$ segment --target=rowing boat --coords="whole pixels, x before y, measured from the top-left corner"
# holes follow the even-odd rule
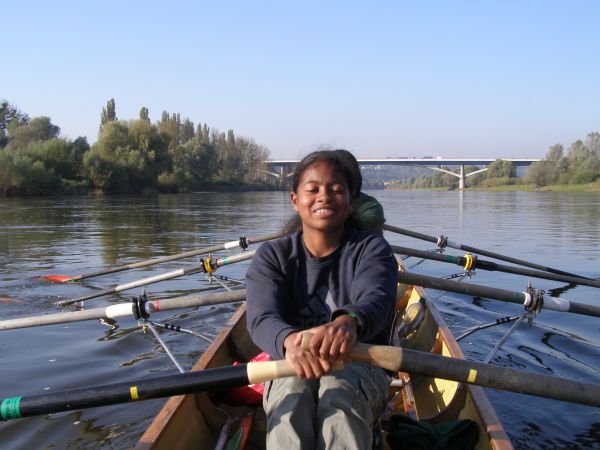
[[[418,420],[426,420],[430,423],[461,419],[469,419],[475,422],[479,430],[476,449],[513,449],[511,443],[483,389],[479,387],[440,379],[399,372],[390,386],[390,401],[388,406],[392,414],[403,414]],[[246,448],[264,449],[266,422],[265,413],[260,406],[256,410],[243,406],[232,406],[219,402],[215,396],[207,392],[171,397],[152,422],[135,446],[136,450],[159,449],[177,450],[214,448],[225,424],[232,422],[231,418],[253,417],[245,442]],[[432,302],[427,299],[424,289],[416,286],[399,285],[394,343],[404,347],[464,359],[464,355],[441,315]],[[230,365],[237,361],[247,361],[260,352],[249,337],[246,326],[246,310],[243,304],[231,318],[196,364],[192,370],[199,370]],[[245,419],[238,422],[247,424],[251,422]],[[384,437],[387,431],[381,430]]]

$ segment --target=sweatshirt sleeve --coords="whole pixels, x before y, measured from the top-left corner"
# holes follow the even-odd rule
[[[357,315],[359,327],[358,341],[369,341],[389,326],[394,315],[397,286],[397,276],[398,266],[390,246],[382,236],[371,236],[366,243],[354,272],[350,293],[350,303],[332,313],[332,319],[347,312]]]
[[[298,330],[284,320],[284,306],[290,302],[289,296],[285,287],[285,276],[283,272],[283,256],[277,254],[272,243],[265,243],[260,246],[253,258],[246,275],[247,291],[247,325],[250,336],[256,345],[262,350],[268,353],[274,359],[285,359],[283,344],[286,336]]]

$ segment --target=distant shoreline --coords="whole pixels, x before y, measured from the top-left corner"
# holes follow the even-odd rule
[[[580,184],[566,184],[537,187],[531,184],[524,184],[506,185],[490,187],[484,187],[478,186],[465,188],[466,191],[516,191],[539,192],[600,192],[600,180],[592,183]],[[409,188],[394,188],[384,189],[389,191],[410,190],[459,190],[455,188],[451,189],[446,187],[434,188]]]

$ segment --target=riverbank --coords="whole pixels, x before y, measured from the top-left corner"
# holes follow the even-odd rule
[[[595,182],[583,184],[561,184],[539,187],[532,184],[524,184],[502,185],[490,187],[476,186],[467,186],[464,190],[475,191],[517,191],[540,192],[600,192],[600,180],[595,181]],[[386,190],[394,191],[397,190],[411,190],[434,191],[457,190],[456,188],[451,189],[446,187],[426,188],[413,188],[403,186],[405,187],[386,187]]]
[[[561,184],[539,187],[532,184],[523,184],[505,185],[490,187],[489,188],[476,186],[474,187],[467,187],[468,190],[497,191],[518,191],[541,192],[600,192],[600,180],[594,181],[596,182],[581,184]]]

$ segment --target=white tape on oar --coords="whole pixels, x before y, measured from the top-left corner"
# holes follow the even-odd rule
[[[113,319],[119,317],[133,316],[132,303],[121,303],[119,304],[112,305],[105,308],[105,314],[107,318]]]
[[[532,299],[530,293],[526,292],[522,292],[523,296],[524,294],[524,299],[523,306],[527,309],[531,305]]]
[[[170,272],[164,274],[151,277],[116,286],[114,289],[115,292],[126,290],[148,284],[154,283],[172,278],[180,276],[185,275],[184,269],[181,269]]]
[[[232,241],[224,244],[224,249],[229,249],[236,248],[240,247],[240,242],[239,240],[237,241]]]

